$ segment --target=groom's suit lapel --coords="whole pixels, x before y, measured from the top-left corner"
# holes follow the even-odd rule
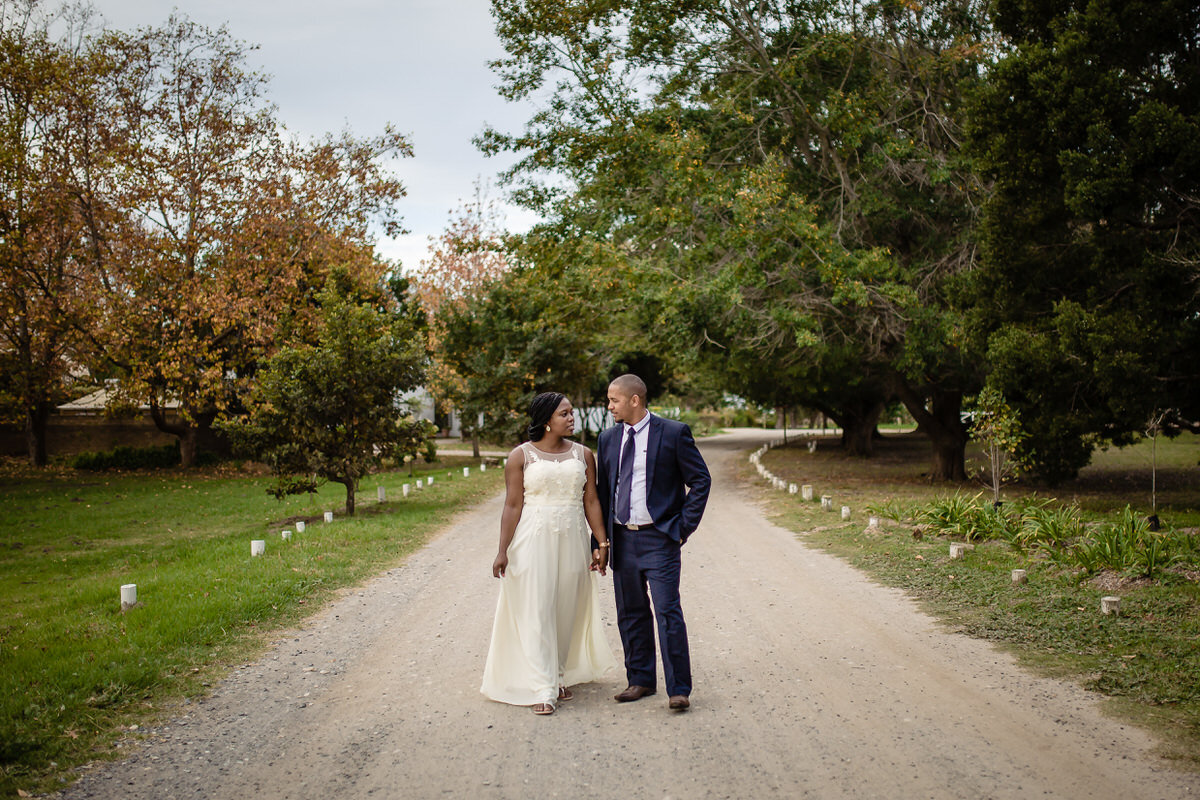
[[[652,416],[650,421],[647,444],[646,471],[646,483],[647,497],[649,497],[653,483],[654,472],[662,437],[662,424],[658,417]]]
[[[624,429],[620,423],[607,430],[609,441],[605,448],[605,467],[608,477],[610,496],[607,500],[611,505],[613,501],[612,492],[615,492],[619,467],[619,457],[622,440],[620,434]]]
[[[620,456],[620,440],[613,436],[613,432],[620,430],[619,425],[609,428],[600,434],[600,443],[604,446],[598,469],[604,470],[608,485],[608,497],[599,499],[611,512],[613,501],[613,493],[617,491],[617,460]],[[618,453],[615,458],[612,453]]]

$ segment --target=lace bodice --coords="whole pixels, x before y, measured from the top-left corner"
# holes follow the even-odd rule
[[[528,442],[522,445],[525,459],[524,474],[524,501],[526,505],[572,505],[581,503],[586,479],[586,465],[583,445],[572,443],[569,450],[557,454],[543,452]]]

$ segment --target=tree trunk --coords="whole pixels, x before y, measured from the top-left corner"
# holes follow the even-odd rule
[[[957,441],[951,438],[935,437],[931,435],[932,451],[932,463],[931,480],[939,481],[962,482],[966,480],[965,461],[965,451],[966,441]]]
[[[967,429],[961,418],[963,392],[934,389],[929,394],[929,407],[925,403],[925,399],[903,380],[898,380],[896,389],[901,400],[917,422],[919,430],[929,437],[932,448],[931,481],[963,482],[967,479],[965,464],[965,450],[968,439]]]
[[[179,437],[181,460],[181,467],[188,468],[195,466],[198,451],[198,430],[193,426],[188,426],[185,432]]]
[[[165,412],[155,399],[150,401],[150,414],[157,428],[161,431],[178,437],[179,441],[182,467],[189,468],[195,465],[199,447],[199,438],[202,430],[209,429],[216,416],[216,411],[208,411],[194,414],[195,423],[182,418],[175,422],[167,420]]]
[[[346,500],[345,507],[347,516],[354,516],[355,512],[355,481],[350,479],[344,479],[337,481],[343,484],[346,490]]]
[[[480,438],[478,432],[472,432],[472,447],[473,457],[477,459],[480,458],[481,453],[480,448]]]
[[[47,439],[47,426],[52,406],[46,401],[40,401],[28,405],[26,410],[25,429],[25,435],[30,463],[34,466],[45,466],[48,460]]]
[[[869,457],[873,454],[875,435],[878,421],[885,407],[884,401],[878,400],[863,400],[837,409],[835,420],[843,429],[842,446],[847,455],[862,457]]]

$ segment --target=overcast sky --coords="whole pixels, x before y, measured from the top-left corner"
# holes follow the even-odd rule
[[[492,180],[491,196],[503,195],[493,176],[511,162],[507,156],[487,160],[471,142],[489,124],[505,131],[519,131],[533,107],[505,102],[493,89],[497,81],[486,62],[504,54],[495,36],[488,0],[92,0],[108,27],[127,30],[164,23],[174,9],[206,26],[227,25],[232,36],[261,47],[251,55],[251,66],[272,76],[269,93],[287,130],[305,137],[348,129],[360,137],[376,136],[389,121],[408,136],[416,155],[393,163],[409,193],[399,206],[409,235],[377,244],[384,257],[401,259],[406,270],[415,269],[428,250],[428,238],[444,230],[450,211],[473,195],[475,179]],[[534,221],[526,212],[509,208],[506,221],[510,230],[522,231]]]

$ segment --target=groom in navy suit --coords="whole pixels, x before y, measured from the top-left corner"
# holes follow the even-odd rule
[[[710,474],[687,425],[650,414],[646,406],[647,385],[635,375],[623,375],[613,380],[608,389],[608,409],[618,424],[599,435],[597,485],[610,542],[619,630],[625,654],[628,687],[614,697],[619,702],[634,701],[656,692],[655,646],[653,624],[657,621],[669,708],[682,711],[689,707],[692,682],[687,635],[679,594],[681,548],[700,523],[711,483]]]

